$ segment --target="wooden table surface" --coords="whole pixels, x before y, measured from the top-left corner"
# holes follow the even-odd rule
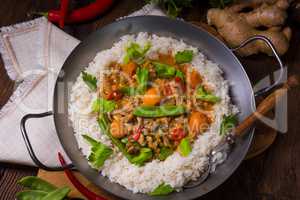
[[[244,162],[228,180],[223,185],[212,192],[206,195],[203,199],[211,200],[215,199],[232,200],[248,200],[257,199],[274,200],[272,199],[289,200],[300,199],[300,128],[299,124],[300,120],[300,90],[296,89],[289,93],[288,98],[288,132],[278,136],[274,144],[263,154],[253,159]],[[0,13],[0,27],[28,20],[27,13],[34,10],[43,11],[57,7],[57,2],[50,0],[1,0]],[[122,0],[117,2],[111,10],[106,15],[88,23],[65,27],[67,32],[81,40],[94,30],[101,27],[117,18],[128,14],[142,7],[145,2],[142,0]],[[16,181],[24,176],[31,175],[36,175],[38,169],[34,168],[1,163],[0,166],[0,200],[9,200],[14,199],[15,193],[23,189],[17,185]],[[258,81],[271,71],[276,69],[276,63],[272,58],[262,55],[257,55],[241,60],[252,82]],[[293,36],[290,48],[288,52],[283,58],[288,67],[288,74],[300,74],[300,24],[293,23],[289,19],[289,24],[292,28],[293,32]],[[0,58],[0,107],[4,105],[12,93],[14,82],[9,79],[6,73]],[[192,21],[199,20],[205,20],[206,5],[199,1],[188,13],[184,13],[183,16],[186,20]]]

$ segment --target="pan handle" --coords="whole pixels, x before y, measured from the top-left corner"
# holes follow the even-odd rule
[[[28,114],[24,116],[21,120],[20,127],[22,135],[23,138],[27,149],[30,156],[33,161],[39,168],[49,171],[61,171],[65,169],[62,167],[50,167],[43,164],[37,157],[30,142],[26,129],[26,123],[28,119],[36,118],[40,118],[52,115],[53,114],[51,110],[47,112],[35,114]],[[69,164],[68,166],[67,164],[67,168],[74,168],[73,164]]]
[[[270,40],[266,37],[261,35],[255,35],[242,42],[240,45],[234,48],[232,48],[230,49],[234,52],[245,46],[250,43],[254,41],[259,40],[263,41],[272,51],[272,52],[276,59],[278,63],[280,68],[280,72],[279,76],[275,82],[271,85],[267,87],[263,88],[254,93],[255,96],[259,96],[264,94],[270,91],[281,84],[284,72],[284,67],[283,63],[274,46]]]

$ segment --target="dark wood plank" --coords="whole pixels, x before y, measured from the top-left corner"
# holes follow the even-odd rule
[[[300,117],[300,106],[299,102],[300,94],[300,90],[296,89],[289,94],[288,105],[288,119],[289,129],[287,133],[279,136],[274,144],[262,155],[253,159],[244,162],[228,180],[223,185],[207,195],[203,199],[210,200],[217,199],[240,200],[267,199],[289,200],[300,199],[299,189],[300,187],[300,160],[299,156],[300,150],[300,128],[298,124]],[[116,3],[112,9],[104,15],[93,21],[78,25],[67,26],[66,31],[72,35],[82,40],[91,32],[101,27],[122,16],[127,15],[139,8],[145,3],[141,0],[124,0]],[[16,0],[2,0],[0,10],[0,26],[8,25],[27,20],[28,19],[27,12],[34,10],[46,10],[58,6],[57,1],[29,0],[18,1]],[[12,165],[1,165],[0,170],[0,199],[10,200],[14,198],[15,193],[21,189],[16,183],[18,179],[24,176],[36,174],[37,170],[34,168],[22,168]],[[276,63],[273,58],[262,55],[247,57],[241,60],[250,78],[254,83],[264,77],[271,71],[277,69]],[[299,25],[291,23],[293,30],[293,37],[289,51],[283,58],[288,67],[288,74],[300,74],[300,29]],[[6,74],[2,63],[0,63],[0,106],[4,104],[12,93],[13,83]],[[197,1],[196,5],[188,12],[183,13],[183,17],[187,20],[193,21],[198,20],[204,21],[207,4],[202,1]]]

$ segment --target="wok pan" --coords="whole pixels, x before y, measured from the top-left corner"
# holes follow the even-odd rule
[[[78,45],[69,56],[65,62],[61,70],[65,75],[57,79],[56,84],[53,101],[53,111],[39,114],[31,114],[24,116],[21,122],[21,129],[26,145],[33,160],[39,167],[50,171],[62,169],[58,167],[56,168],[47,167],[40,162],[34,153],[26,132],[25,124],[28,119],[42,117],[53,114],[57,133],[61,143],[72,163],[69,167],[75,166],[86,178],[101,188],[121,198],[143,200],[157,199],[157,197],[153,197],[143,194],[135,194],[118,184],[110,182],[107,178],[100,175],[100,173],[90,167],[86,159],[80,151],[77,144],[71,124],[68,118],[68,103],[69,95],[67,85],[73,84],[80,73],[94,58],[97,52],[102,50],[111,48],[113,43],[118,41],[121,36],[128,34],[135,34],[139,32],[146,32],[169,37],[180,39],[189,44],[199,48],[199,50],[211,60],[218,64],[224,73],[224,77],[231,83],[230,91],[230,95],[234,104],[238,106],[240,113],[238,116],[240,122],[255,110],[255,105],[254,94],[251,84],[243,67],[233,52],[241,47],[246,45],[254,40],[262,40],[272,49],[274,54],[280,65],[282,74],[283,70],[283,66],[273,46],[269,40],[262,36],[257,36],[250,38],[238,47],[234,49],[230,49],[217,39],[205,31],[187,23],[179,20],[175,20],[164,17],[152,16],[142,16],[138,17],[132,17],[117,21],[106,26],[94,32],[85,40]],[[185,189],[180,192],[174,192],[165,197],[159,197],[159,199],[192,199],[197,198],[207,193],[223,183],[236,169],[244,158],[247,152],[252,140],[254,128],[250,128],[245,136],[238,140],[235,147],[224,163],[220,165],[217,169],[204,183],[193,188]],[[274,84],[261,90],[256,94],[262,94],[274,88],[281,80],[277,80]],[[65,85],[64,89],[58,86]]]

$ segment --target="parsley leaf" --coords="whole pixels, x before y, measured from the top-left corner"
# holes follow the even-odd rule
[[[157,196],[166,195],[174,191],[174,189],[168,184],[162,183],[151,192],[148,194],[151,196]]]
[[[155,68],[155,70],[158,76],[162,78],[170,78],[174,76],[176,72],[176,69],[172,66],[170,65],[157,62],[153,62],[153,64]]]
[[[229,116],[224,116],[224,117],[221,124],[220,129],[220,135],[223,135],[229,132],[230,131],[237,125],[238,121],[238,120],[236,115],[227,115]]]
[[[193,51],[191,50],[186,50],[178,52],[177,52],[175,56],[176,63],[180,64],[187,63],[191,62],[193,58]]]
[[[97,81],[96,77],[83,71],[82,72],[82,78],[83,80],[92,91],[96,91],[97,87]]]
[[[198,88],[196,92],[196,98],[201,100],[213,103],[216,103],[221,101],[221,98],[214,95],[206,91],[203,86],[202,86],[198,87]]]
[[[141,148],[139,154],[131,159],[131,163],[137,165],[137,166],[141,166],[147,161],[152,158],[153,154],[151,149],[149,148]]]
[[[151,47],[151,45],[152,44],[148,43],[142,49],[141,47],[138,43],[134,43],[134,42],[130,44],[129,47],[126,48],[126,54],[123,60],[123,61],[126,65],[130,60],[133,60],[138,63],[142,63],[144,59],[144,57],[147,52]]]
[[[113,111],[116,107],[117,105],[114,101],[103,99],[105,98],[98,98],[95,100],[94,101],[92,105],[92,111],[94,112],[98,112],[105,113]]]
[[[112,149],[101,143],[95,140],[89,136],[87,135],[82,135],[82,136],[91,146],[91,152],[88,158],[88,159],[91,164],[93,168],[98,169],[103,166],[104,163],[106,159],[108,159],[111,154],[113,153]]]

